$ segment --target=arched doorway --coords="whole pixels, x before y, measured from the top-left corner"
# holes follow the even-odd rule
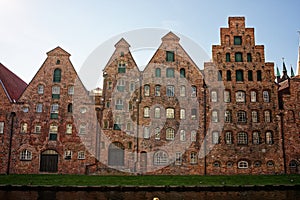
[[[147,152],[143,151],[141,152],[140,163],[141,171],[144,172],[148,171],[147,170]]]
[[[58,171],[58,153],[54,150],[45,150],[45,151],[41,153],[40,166],[40,172],[51,172],[53,173]]]
[[[113,166],[124,166],[124,147],[122,143],[118,142],[114,142],[109,145],[108,156],[108,165]]]

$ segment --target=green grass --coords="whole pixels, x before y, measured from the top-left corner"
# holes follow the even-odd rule
[[[173,176],[169,175],[157,176],[96,176],[74,175],[39,175],[36,174],[32,175],[0,175],[0,185],[42,185],[65,186],[111,186],[109,185],[118,186],[163,186],[167,185],[174,186],[195,186],[204,185],[208,186],[219,185],[270,185],[293,184],[300,185],[300,175],[243,175],[221,176],[197,176],[193,175],[189,176]]]

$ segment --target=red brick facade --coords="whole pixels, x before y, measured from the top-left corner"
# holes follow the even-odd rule
[[[171,32],[164,36],[160,45],[143,71],[138,68],[130,51],[130,46],[123,37],[115,46],[115,50],[103,71],[103,90],[96,89],[91,94],[85,89],[69,59],[70,54],[58,47],[47,53],[47,58],[41,67],[15,104],[6,97],[5,87],[0,88],[1,101],[0,122],[4,122],[4,129],[0,136],[2,144],[0,148],[0,173],[7,173],[7,167],[10,162],[9,173],[111,174],[116,173],[155,174],[197,174],[201,175],[228,174],[268,174],[299,173],[299,110],[296,103],[299,97],[299,77],[290,78],[288,87],[278,92],[278,86],[274,81],[274,64],[265,61],[264,45],[255,45],[254,28],[245,28],[245,17],[229,17],[229,28],[221,28],[221,44],[212,46],[212,61],[204,63],[204,70],[199,69],[180,44],[180,38]],[[9,149],[9,136],[12,132],[12,147]],[[282,103],[283,110],[280,110],[278,101]],[[11,160],[7,155],[10,150]]]

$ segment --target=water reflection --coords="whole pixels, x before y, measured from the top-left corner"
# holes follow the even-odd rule
[[[170,200],[168,199],[177,200],[197,200],[195,199],[208,200],[218,199],[227,200],[248,200],[257,199],[272,200],[276,199],[281,200],[289,200],[300,199],[300,191],[295,190],[277,191],[244,191],[240,192],[236,191],[220,192],[221,191],[213,192],[204,191],[196,192],[160,192],[162,191],[154,192],[141,192],[143,191],[135,192],[127,192],[111,191],[107,192],[85,191],[0,191],[0,199],[3,200],[140,200],[138,199],[147,200],[151,200],[155,197],[157,197],[161,200]]]

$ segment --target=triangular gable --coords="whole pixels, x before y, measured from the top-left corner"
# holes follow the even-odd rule
[[[59,46],[57,47],[52,50],[48,52],[47,53],[48,56],[71,56],[71,54],[70,54],[66,51],[60,47]]]

